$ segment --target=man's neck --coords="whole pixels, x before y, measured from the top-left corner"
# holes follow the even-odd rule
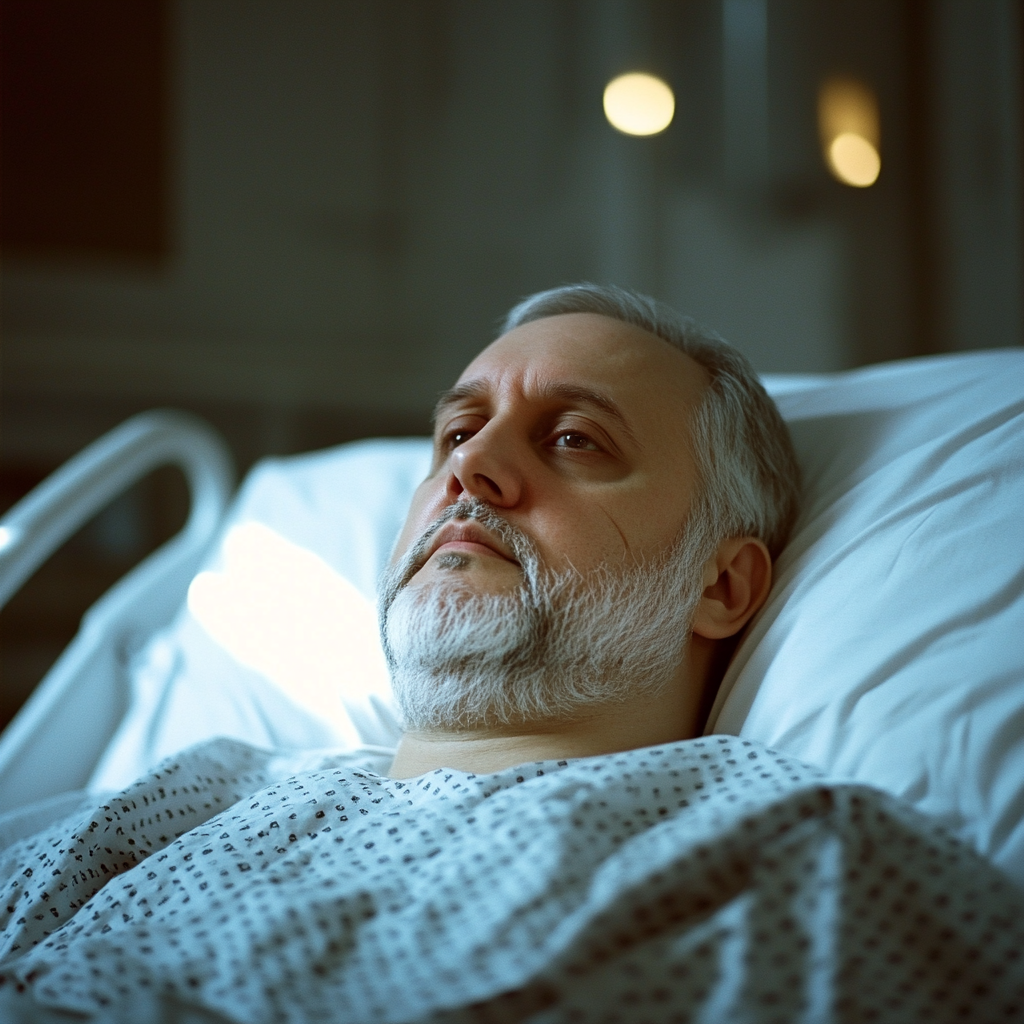
[[[568,722],[527,723],[520,727],[459,731],[407,732],[402,738],[389,774],[393,778],[411,778],[442,767],[475,773],[490,773],[523,763],[594,756],[682,740],[694,736],[697,726],[695,704],[681,687],[633,704],[605,708],[589,717]]]
[[[591,716],[570,721],[526,723],[520,727],[459,731],[407,732],[401,739],[389,773],[392,778],[410,778],[444,767],[475,773],[488,773],[535,761],[590,757],[679,741],[697,736],[708,710],[702,701],[714,673],[717,682],[725,668],[714,661],[720,644],[694,634],[674,679],[660,694],[643,694],[622,704],[595,709]]]

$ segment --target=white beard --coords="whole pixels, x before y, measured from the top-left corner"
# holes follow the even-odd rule
[[[688,528],[668,552],[651,563],[617,571],[604,566],[583,575],[575,571],[556,573],[542,569],[531,541],[482,502],[471,500],[449,507],[399,563],[385,571],[380,584],[381,633],[396,698],[408,729],[422,731],[481,728],[556,720],[569,722],[641,694],[657,695],[674,679],[689,642],[693,616],[701,595],[703,565],[713,549],[705,530]],[[431,537],[451,519],[474,520],[500,537],[523,567],[523,583],[513,591],[497,595],[474,592],[459,575],[469,560],[454,553],[437,560],[451,575],[411,590],[405,586],[424,562]]]

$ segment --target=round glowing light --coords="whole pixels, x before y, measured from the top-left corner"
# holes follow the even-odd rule
[[[881,129],[878,101],[874,91],[863,82],[854,78],[839,76],[826,79],[820,87],[818,99],[818,122],[824,160],[834,177],[844,184],[865,189],[877,180],[881,169],[880,146]]]
[[[636,136],[647,136],[656,134],[666,129],[673,119],[675,106],[674,94],[669,86],[659,78],[645,73],[628,73],[613,79],[605,88],[603,100],[604,111],[610,124],[623,133]]]
[[[856,187],[864,188],[872,185],[878,178],[881,166],[880,156],[875,147],[863,136],[850,132],[839,134],[832,142],[828,151],[829,166],[837,178],[844,183]]]

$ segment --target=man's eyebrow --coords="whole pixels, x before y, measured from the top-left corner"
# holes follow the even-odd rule
[[[615,401],[605,394],[592,388],[566,383],[551,383],[540,388],[540,397],[547,400],[558,399],[575,404],[587,405],[597,408],[617,421],[620,428],[631,443],[637,447],[642,447],[627,419]],[[484,381],[468,381],[457,384],[441,394],[434,410],[435,422],[446,408],[464,401],[478,399],[488,396],[491,390]]]
[[[637,447],[642,447],[639,442],[627,419],[617,404],[607,395],[591,388],[565,383],[552,383],[541,388],[541,395],[546,399],[560,399],[575,404],[590,405],[610,416],[618,422],[620,428],[632,444]]]
[[[432,421],[436,422],[446,408],[464,401],[483,398],[488,395],[490,390],[483,381],[468,381],[459,383],[441,393],[433,411]]]

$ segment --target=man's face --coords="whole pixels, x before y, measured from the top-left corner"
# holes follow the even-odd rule
[[[658,557],[679,537],[697,482],[688,429],[689,415],[699,402],[708,377],[702,367],[659,338],[616,320],[589,313],[560,315],[525,324],[498,339],[471,363],[437,409],[433,471],[417,490],[392,560],[398,561],[448,506],[476,497],[530,537],[541,565],[555,571],[573,568],[584,574],[597,566],[629,568]],[[446,523],[432,538],[428,558],[406,585],[411,589],[439,582],[457,561],[460,585],[481,593],[503,593],[521,584],[521,568],[497,536],[469,520]]]

